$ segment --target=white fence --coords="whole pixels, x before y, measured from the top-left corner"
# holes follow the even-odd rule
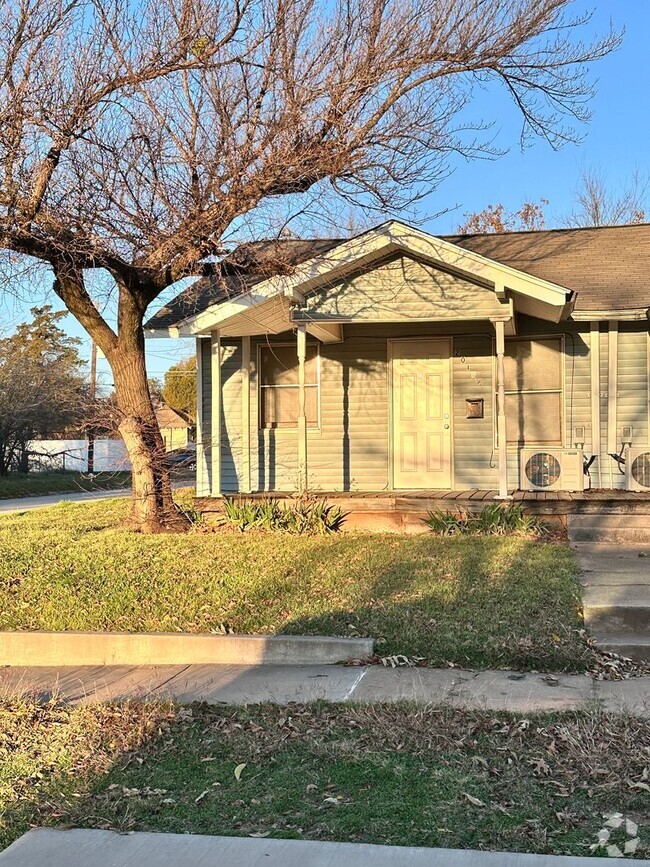
[[[88,468],[88,442],[84,440],[37,440],[31,442],[29,446],[30,451],[37,454],[30,460],[35,469],[62,469],[86,472]],[[132,469],[122,440],[108,439],[96,439],[94,449],[94,472],[103,472],[126,471]]]

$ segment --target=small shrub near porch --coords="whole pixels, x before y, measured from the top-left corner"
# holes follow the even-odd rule
[[[225,498],[222,519],[223,523],[242,532],[253,530],[278,531],[294,534],[328,534],[340,530],[345,520],[345,514],[339,507],[324,500],[298,499],[288,505],[284,505],[272,499],[248,501],[244,499]]]
[[[581,625],[579,584],[573,554],[564,544],[522,536],[407,536],[358,534],[310,535],[224,532],[153,536],[130,533],[120,527],[129,507],[127,501],[68,504],[0,518],[0,629],[158,631],[276,633],[374,636],[378,654],[419,657],[439,666],[449,662],[467,666],[578,670],[587,666],[586,652],[577,632]]]
[[[429,513],[425,523],[435,533],[446,536],[463,534],[503,536],[513,534],[541,536],[548,531],[541,519],[533,515],[526,515],[520,505],[512,504],[506,507],[499,504],[491,504],[476,512],[453,512],[438,510]]]

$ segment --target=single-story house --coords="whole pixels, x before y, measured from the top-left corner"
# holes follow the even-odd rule
[[[165,446],[167,452],[186,447],[191,440],[192,426],[190,420],[164,403],[156,409],[156,416],[160,430]]]
[[[198,362],[197,492],[200,496],[260,492],[431,491],[478,489],[506,499],[514,489],[581,490],[585,487],[650,491],[650,225],[436,237],[392,220],[349,240],[276,240],[251,245],[249,258],[224,265],[218,276],[200,279],[150,319],[147,335],[195,339]]]

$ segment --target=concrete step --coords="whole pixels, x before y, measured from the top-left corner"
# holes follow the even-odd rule
[[[642,586],[646,587],[650,596],[650,577],[647,573],[641,574],[632,568],[624,569],[616,569],[610,568],[606,562],[602,569],[598,571],[584,570],[581,580],[583,587],[588,588],[592,588],[608,586],[616,586],[620,588],[624,588],[630,586]]]
[[[650,662],[650,636],[647,632],[644,634],[623,633],[595,634],[594,637],[600,649],[631,658],[638,661]]]
[[[575,552],[579,564],[589,583],[596,576],[606,576],[610,583],[643,583],[650,578],[650,544],[642,544],[624,545],[613,543],[577,542],[571,545]],[[629,580],[623,576],[631,576]]]
[[[568,516],[567,527],[569,538],[572,544],[583,542],[607,542],[634,546],[639,544],[650,545],[650,515],[631,514],[627,515],[607,514],[579,514]]]
[[[583,608],[585,625],[590,632],[608,635],[621,633],[630,634],[642,634],[650,633],[650,606],[647,601],[637,604],[633,601],[630,605],[626,597],[624,604],[591,604],[588,599],[584,599]]]
[[[600,515],[641,515],[650,516],[650,496],[646,499],[640,500],[618,501],[572,501],[569,514]]]
[[[568,516],[568,524],[569,528],[593,527],[607,529],[641,528],[650,530],[650,515],[644,514],[572,514]]]
[[[583,525],[578,527],[574,526],[568,528],[569,539],[572,544],[579,542],[605,542],[636,546],[640,544],[646,545],[650,544],[650,527],[626,527],[616,528],[593,525]]]

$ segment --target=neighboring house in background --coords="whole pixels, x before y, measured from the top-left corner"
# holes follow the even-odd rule
[[[31,461],[33,469],[60,469],[87,473],[88,465],[88,439],[75,440],[69,439],[61,440],[35,440],[30,442],[29,447],[32,456]],[[94,442],[94,472],[105,472],[130,471],[131,467],[123,441],[119,439],[96,438]]]
[[[577,490],[584,486],[650,490],[650,398],[649,385],[650,225],[445,237],[436,237],[393,220],[350,240],[274,241],[255,244],[257,272],[228,264],[218,280],[202,279],[191,286],[148,321],[149,336],[195,337],[198,356],[197,494],[205,496],[236,492],[283,491],[485,490],[504,499],[512,489]]]
[[[170,451],[186,447],[191,440],[193,427],[191,422],[185,417],[170,407],[163,404],[156,411],[156,416],[164,442],[166,451]]]

